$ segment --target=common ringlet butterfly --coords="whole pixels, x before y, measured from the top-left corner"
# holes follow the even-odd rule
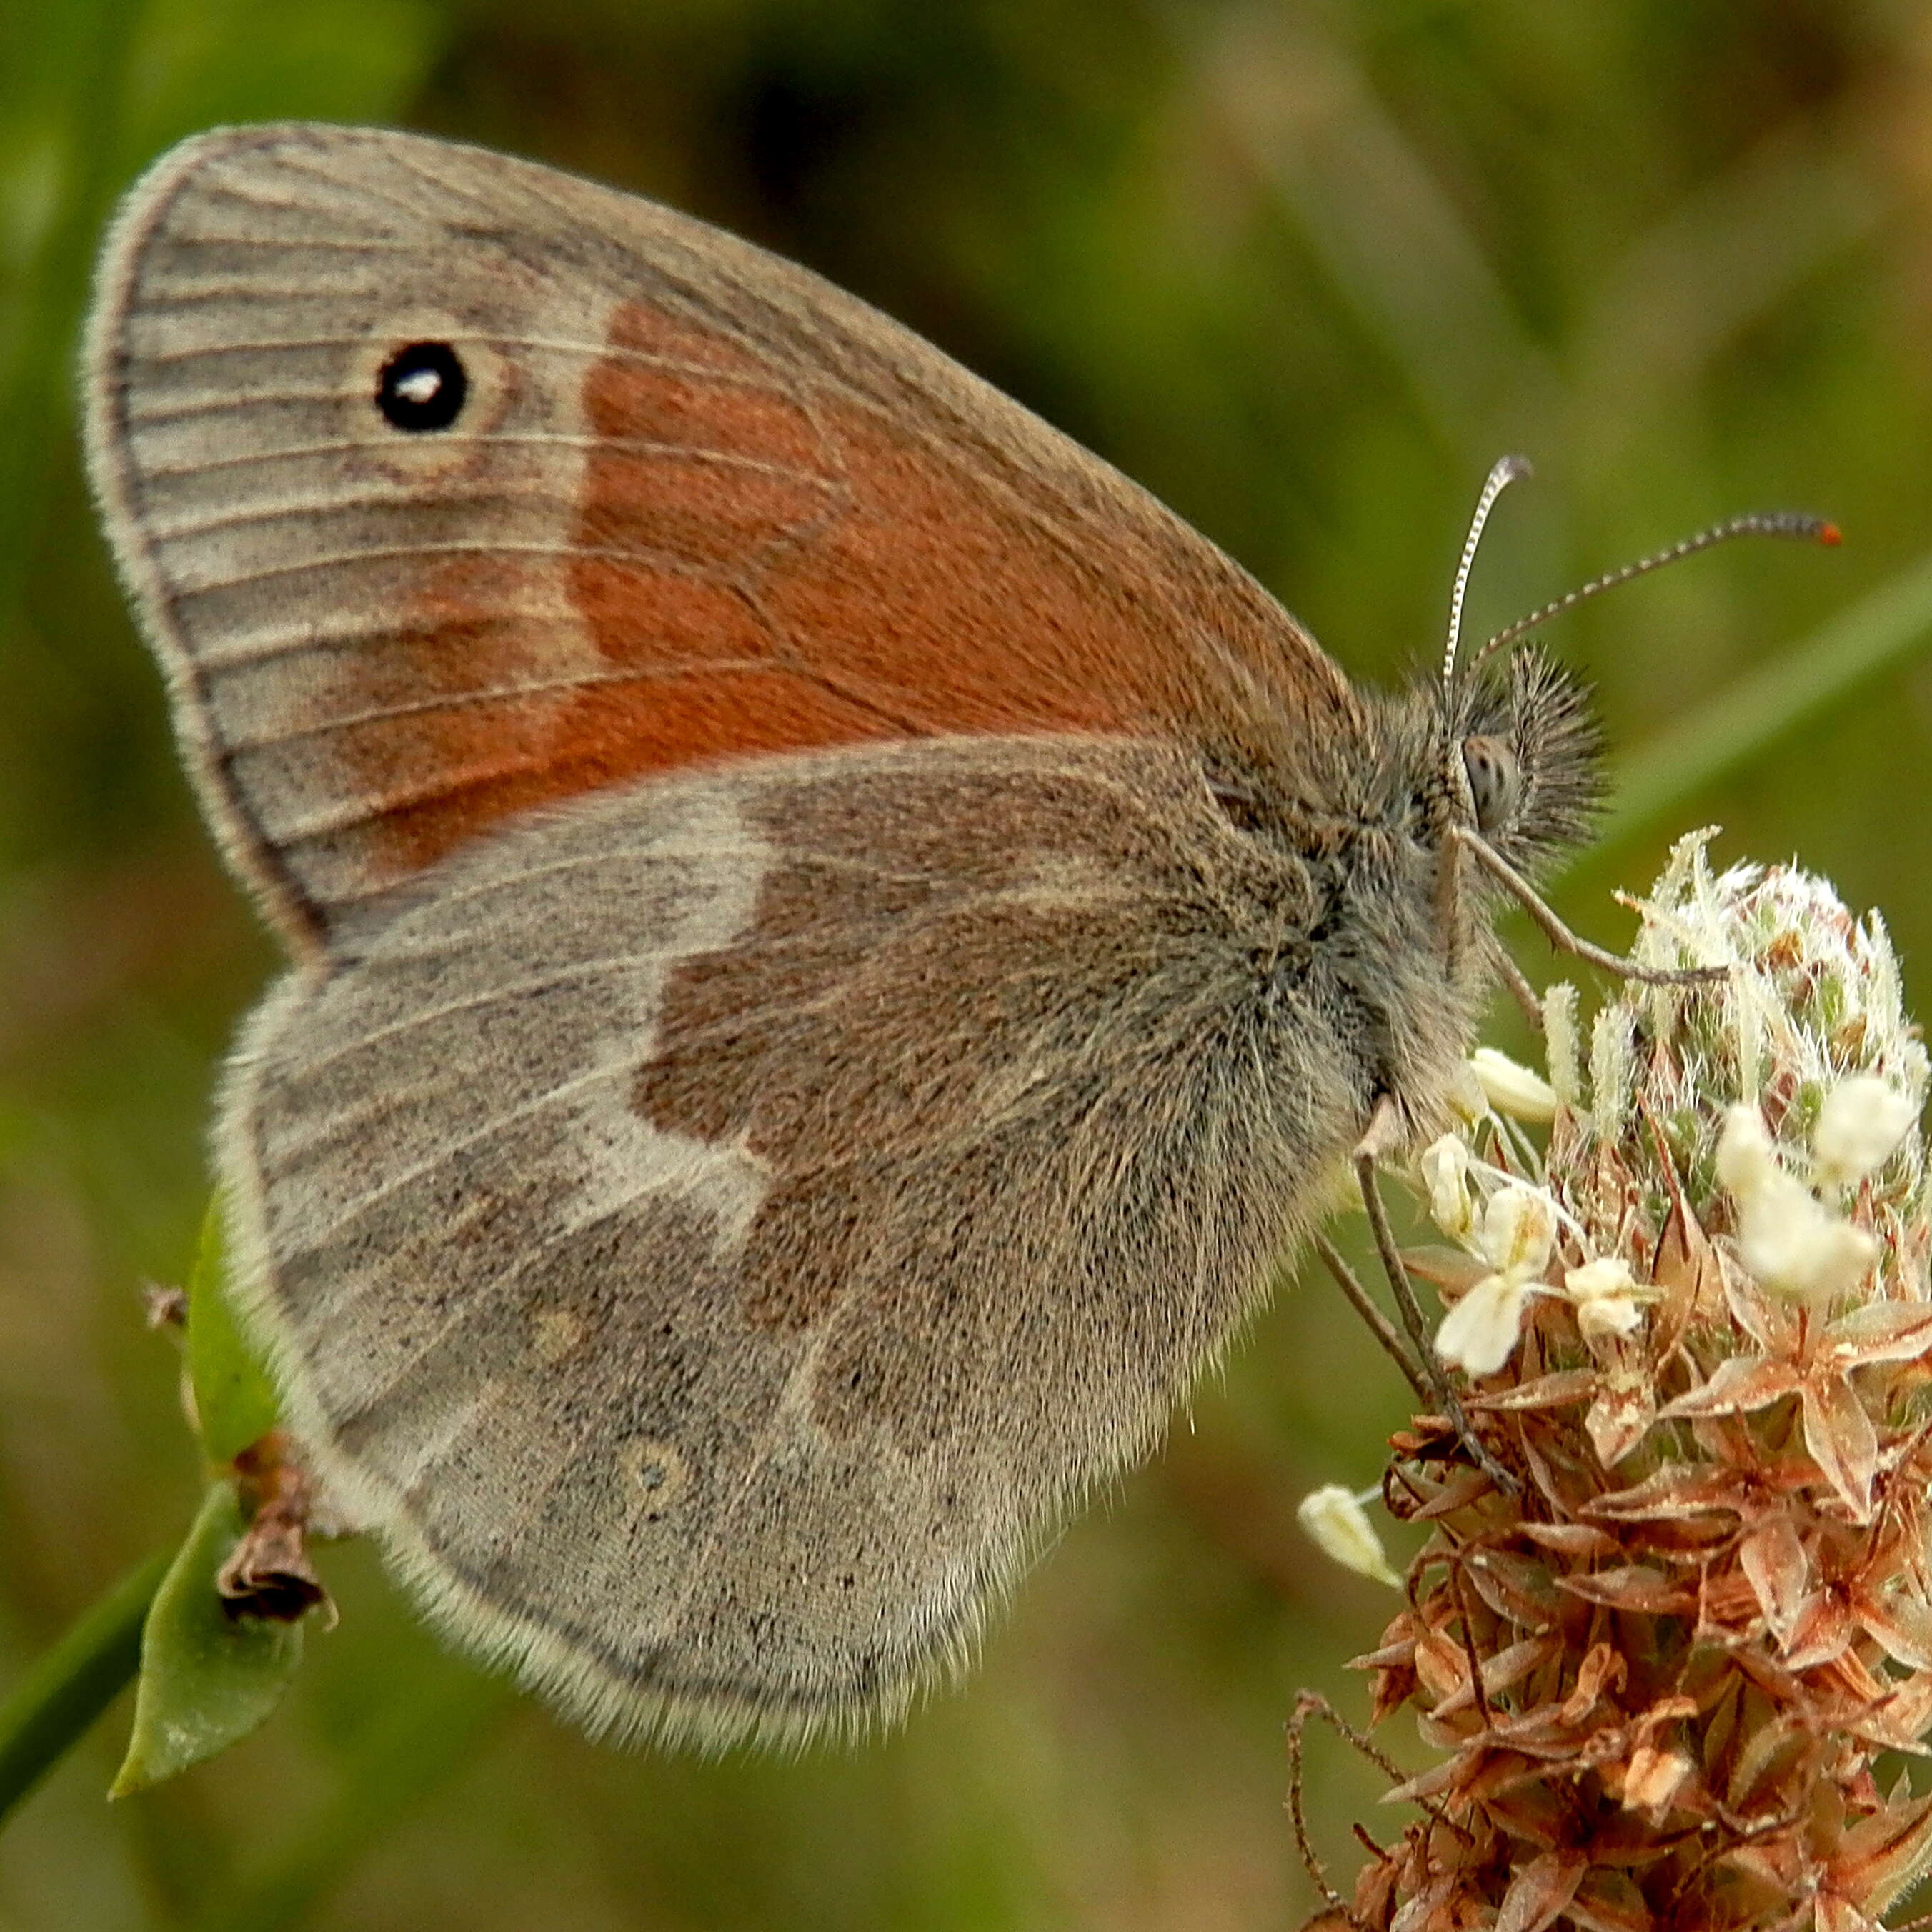
[[[597,1730],[778,1736],[893,1715],[922,1680],[965,1657],[994,1603],[1071,1507],[1135,1460],[1322,1215],[1372,1119],[1421,1133],[1440,1122],[1496,967],[1495,896],[1581,831],[1597,779],[1592,733],[1574,683],[1525,650],[1388,695],[1360,691],[1249,576],[1133,484],[899,327],[809,274],[650,202],[496,154],[397,133],[292,124],[218,131],[175,148],[133,190],[105,248],[86,364],[92,470],[114,550],[170,682],[182,748],[216,836],[295,960],[244,1029],[223,1085],[215,1144],[242,1304],[328,1492],[374,1530],[432,1618]]]

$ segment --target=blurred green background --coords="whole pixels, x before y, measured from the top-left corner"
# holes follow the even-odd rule
[[[112,196],[167,142],[214,122],[293,115],[397,122],[485,141],[645,190],[803,260],[914,325],[1147,483],[1258,572],[1354,672],[1387,676],[1436,644],[1463,518],[1490,460],[1521,448],[1540,471],[1500,510],[1474,594],[1479,633],[1604,567],[1737,508],[1814,507],[1844,525],[1841,552],[1745,544],[1703,558],[1566,620],[1556,640],[1592,678],[1634,788],[1614,845],[1559,896],[1595,937],[1628,932],[1604,888],[1643,883],[1669,832],[1720,821],[1720,855],[1799,856],[1889,918],[1921,998],[1932,947],[1932,662],[1918,646],[1932,619],[1932,13],[1912,0],[1550,4],[1548,0],[43,0],[0,8],[0,1688],[124,1568],[179,1534],[198,1487],[169,1342],[143,1331],[138,1283],[180,1277],[203,1203],[202,1120],[212,1069],[272,955],[212,856],[175,765],[160,688],[111,580],[76,462],[70,364],[92,248]],[[267,1730],[211,1767],[108,1809],[125,1703],[41,1787],[0,1840],[0,1928],[1250,1928],[1290,1923],[1313,1902],[1284,1817],[1286,1713],[1304,1683],[1363,1702],[1341,1660],[1370,1646],[1395,1599],[1324,1564],[1294,1528],[1293,1503],[1318,1481],[1371,1480],[1401,1390],[1320,1280],[1283,1297],[1154,1464],[1072,1532],[1030,1582],[971,1681],[868,1749],[709,1762],[594,1748],[436,1650],[360,1549],[325,1553],[343,1613]],[[1375,1781],[1324,1754],[1316,1802],[1332,1852]]]

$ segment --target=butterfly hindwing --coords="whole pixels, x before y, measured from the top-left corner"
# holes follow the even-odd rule
[[[1141,1452],[1197,1366],[1256,1301],[1306,1186],[1307,1122],[1267,1076],[1306,1016],[1256,997],[1252,956],[1277,920],[1282,883],[1221,818],[1178,748],[1084,738],[963,740],[839,751],[614,789],[455,858],[333,974],[293,976],[256,1022],[230,1082],[220,1138],[257,1318],[329,1487],[370,1521],[463,1640],[510,1659],[592,1726],[784,1733],[887,1713],[970,1644],[988,1606],[1072,1503]]]

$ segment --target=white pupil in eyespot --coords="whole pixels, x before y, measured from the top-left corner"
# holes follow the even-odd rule
[[[422,405],[434,400],[442,387],[442,375],[434,369],[424,368],[409,372],[399,377],[395,384],[395,393],[401,400],[415,405]]]

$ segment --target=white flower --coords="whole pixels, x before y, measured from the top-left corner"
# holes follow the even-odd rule
[[[1871,1236],[1828,1212],[1798,1182],[1780,1172],[1740,1196],[1738,1252],[1747,1267],[1766,1287],[1824,1301],[1856,1286],[1876,1257],[1876,1244]]]
[[[1390,1565],[1363,1506],[1364,1500],[1339,1484],[1330,1484],[1311,1492],[1298,1505],[1298,1518],[1305,1531],[1330,1558],[1354,1571],[1399,1588],[1402,1582]]]
[[[1516,1274],[1526,1280],[1540,1272],[1549,1257],[1556,1234],[1553,1204],[1544,1193],[1513,1183],[1498,1190],[1486,1203],[1477,1246],[1498,1271]]]
[[[1851,1076],[1834,1086],[1824,1098],[1813,1138],[1817,1180],[1822,1186],[1851,1186],[1875,1171],[1891,1156],[1918,1116],[1915,1101],[1876,1074],[1865,1073]]]
[[[1538,1075],[1495,1049],[1483,1046],[1472,1054],[1469,1061],[1490,1105],[1496,1112],[1532,1124],[1547,1124],[1554,1118],[1558,1096],[1553,1088]]]
[[[1638,1286],[1627,1262],[1612,1257],[1596,1259],[1565,1271],[1564,1287],[1575,1306],[1580,1330],[1586,1340],[1632,1334],[1642,1320],[1641,1302],[1654,1298],[1654,1291]]]
[[[1740,1103],[1728,1108],[1717,1150],[1716,1168],[1720,1182],[1742,1204],[1762,1189],[1785,1178],[1757,1107]]]
[[[1436,1352],[1444,1362],[1475,1377],[1495,1373],[1509,1359],[1520,1334],[1522,1309],[1531,1286],[1547,1263],[1554,1240],[1555,1214],[1546,1196],[1513,1184],[1498,1190],[1486,1204],[1475,1244],[1494,1271],[1474,1282],[1448,1312],[1436,1332]]]
[[[1437,1354],[1446,1364],[1477,1377],[1495,1373],[1508,1360],[1520,1335],[1522,1309],[1528,1292],[1526,1283],[1500,1273],[1485,1276],[1466,1292],[1444,1318],[1438,1330],[1435,1344]]]
[[[1459,1240],[1469,1234],[1474,1222],[1467,1183],[1470,1154],[1466,1142],[1452,1133],[1440,1137],[1420,1154],[1419,1164],[1432,1216],[1442,1232]]]
[[[1787,1294],[1827,1300],[1856,1286],[1876,1258],[1876,1244],[1872,1237],[1827,1210],[1807,1187],[1784,1171],[1756,1106],[1738,1104],[1728,1109],[1717,1152],[1718,1177],[1738,1204],[1738,1247],[1744,1264],[1764,1286]],[[1820,1179],[1834,1185],[1861,1175],[1886,1158],[1917,1116],[1910,1101],[1876,1076],[1856,1076],[1840,1082],[1826,1098],[1814,1141]]]

